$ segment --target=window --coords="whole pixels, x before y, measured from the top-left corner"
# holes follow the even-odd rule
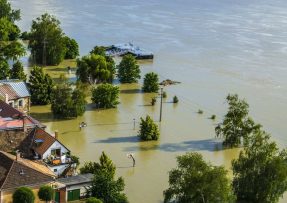
[[[57,169],[54,169],[54,172],[57,172]]]
[[[62,156],[61,155],[61,149],[60,148],[58,149],[52,149],[51,151],[51,155],[58,157]]]
[[[24,103],[22,99],[18,101],[18,105],[19,107],[23,107],[24,106],[23,103]]]
[[[13,102],[9,102],[9,105],[13,107],[14,107],[14,102],[12,101]]]

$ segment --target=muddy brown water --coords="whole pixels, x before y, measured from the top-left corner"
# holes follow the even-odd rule
[[[73,0],[54,1],[50,0],[27,1],[12,0],[12,5],[22,10],[22,19],[19,23],[21,30],[28,30],[33,19],[46,11],[58,17],[65,32],[77,40],[80,46],[81,55],[85,55],[96,45],[108,45],[116,43],[132,42],[155,53],[155,59],[141,64],[142,75],[151,71],[159,73],[161,80],[169,78],[183,83],[165,88],[169,97],[163,103],[163,121],[159,125],[161,133],[160,140],[155,142],[139,142],[137,136],[139,117],[149,114],[158,122],[159,116],[159,102],[154,106],[149,105],[153,95],[140,93],[142,80],[137,84],[121,85],[120,104],[117,109],[96,110],[89,104],[83,117],[71,120],[53,120],[48,106],[32,107],[32,114],[48,126],[47,130],[52,133],[58,129],[60,133],[60,139],[72,152],[80,157],[82,163],[88,160],[97,161],[101,151],[107,152],[117,166],[117,173],[125,179],[128,198],[132,202],[162,202],[162,191],[168,187],[168,171],[176,165],[175,157],[189,151],[196,151],[202,153],[205,159],[217,165],[223,165],[229,170],[233,158],[237,157],[240,149],[222,150],[219,140],[214,139],[214,125],[221,120],[226,110],[224,99],[228,93],[237,93],[246,99],[250,105],[250,114],[255,120],[263,125],[280,147],[286,147],[287,141],[286,135],[287,71],[286,67],[287,61],[287,21],[286,0],[271,1],[265,0],[244,1],[209,0],[195,1],[197,0],[163,1],[157,0],[133,1],[129,0],[93,1],[84,0],[80,2]],[[126,157],[128,153],[133,153],[136,160],[136,168],[131,167],[133,162]],[[175,105],[171,103],[173,95],[178,95],[179,103]],[[78,126],[83,120],[89,125],[80,131]],[[208,119],[212,114],[218,115],[215,121]],[[195,112],[202,108],[204,114],[198,116]],[[133,129],[133,118],[136,118],[136,130]],[[31,67],[26,67],[27,73]],[[74,78],[73,74],[68,76]]]

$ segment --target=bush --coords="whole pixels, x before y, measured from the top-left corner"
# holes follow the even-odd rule
[[[164,90],[163,94],[163,98],[167,98],[167,94]]]
[[[25,187],[21,187],[17,189],[13,194],[13,203],[34,203],[35,199],[35,198],[34,194],[30,188]]]
[[[210,119],[215,120],[216,119],[216,115],[212,115],[210,118]]]
[[[143,91],[149,93],[153,92],[157,93],[159,89],[159,79],[157,74],[153,72],[149,72],[151,73],[147,73],[144,78]]]
[[[154,106],[156,102],[156,97],[153,97],[151,101],[151,105]]]
[[[145,121],[142,117],[141,120],[140,127],[139,136],[141,139],[142,140],[148,141],[151,140],[158,140],[158,139],[160,135],[158,127],[150,117],[151,116],[146,116],[146,117]]]
[[[197,113],[199,114],[203,114],[203,112],[200,108]]]
[[[41,186],[38,192],[38,196],[40,200],[48,202],[49,201],[53,200],[54,194],[54,190],[51,186],[45,185],[46,186]]]
[[[102,201],[94,197],[91,197],[87,199],[85,203],[104,203]]]
[[[118,102],[119,96],[119,87],[111,85],[112,84],[102,84],[100,85],[99,85],[92,90],[92,101],[96,104],[97,108],[114,108],[120,103]]]
[[[176,95],[175,97],[174,95],[173,99],[173,103],[178,103],[179,101]]]

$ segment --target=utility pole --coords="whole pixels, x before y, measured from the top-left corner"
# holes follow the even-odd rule
[[[135,117],[133,120],[133,130],[135,130]]]
[[[161,122],[162,118],[162,107],[163,93],[163,89],[161,86],[161,92],[160,97],[161,95],[160,108],[160,117],[159,122]]]
[[[46,43],[47,45],[46,37],[44,37],[44,41],[42,42],[43,44],[43,50],[42,61],[43,67],[46,66]]]

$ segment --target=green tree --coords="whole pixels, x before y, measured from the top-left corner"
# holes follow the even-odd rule
[[[100,161],[99,163],[95,162],[86,162],[83,167],[80,168],[80,173],[83,174],[90,173],[94,174],[98,172],[100,170],[106,171],[111,173],[111,174],[115,175],[115,172],[116,168],[112,161],[105,153],[106,152],[102,152],[102,153],[99,159]]]
[[[227,114],[225,115],[222,123],[218,124],[215,128],[216,136],[224,138],[223,145],[231,147],[236,147],[240,145],[243,138],[245,144],[249,137],[252,133],[253,132],[261,127],[260,125],[254,123],[254,121],[248,116],[249,110],[249,106],[245,100],[241,100],[239,99],[237,94],[233,95],[229,94],[226,99],[228,104],[229,105]]]
[[[7,61],[8,60],[1,59],[0,57],[0,80],[2,80],[10,77],[10,70],[9,65]]]
[[[279,199],[287,189],[287,154],[286,150],[279,150],[275,142],[270,142],[270,136],[263,131],[257,130],[251,137],[248,142],[243,151],[241,151],[238,159],[232,161],[232,168],[234,176],[233,183],[233,187],[238,200],[239,202],[254,203],[252,202],[273,203],[278,202]]]
[[[64,38],[64,43],[66,47],[65,59],[75,59],[78,55],[79,57],[79,48],[78,44],[75,39],[72,39],[66,36]]]
[[[34,203],[35,199],[35,198],[34,194],[30,188],[26,187],[21,187],[17,189],[13,194],[13,203]]]
[[[53,200],[54,196],[54,190],[51,186],[47,185],[43,185],[45,186],[41,186],[38,192],[38,196],[40,200],[45,201],[48,203],[49,201]]]
[[[133,56],[129,54],[123,57],[119,65],[118,66],[118,76],[120,80],[121,83],[134,83],[136,82],[141,78],[140,73],[140,69],[138,64],[134,56]]]
[[[184,155],[177,157],[178,166],[174,169],[169,172],[169,188],[164,191],[164,202],[199,203],[205,203],[209,202],[216,203],[229,203],[234,202],[234,197],[232,189],[230,182],[227,177],[227,171],[221,166],[213,166],[209,163],[206,163],[203,159],[201,154],[194,152],[192,153],[187,153]]]
[[[119,96],[119,87],[111,85],[112,84],[100,84],[92,90],[92,101],[96,104],[97,108],[114,108],[120,103],[118,102]]]
[[[52,78],[47,74],[44,73],[43,68],[35,66],[35,67],[32,68],[31,73],[29,79],[30,84],[31,100],[33,104],[38,105],[44,105],[49,104],[51,100],[52,90],[54,85],[53,82]]]
[[[142,88],[144,92],[149,92],[147,93],[156,92],[154,93],[158,92],[159,88],[159,79],[157,74],[153,72],[152,72],[145,74],[144,81],[143,88]]]
[[[94,197],[91,197],[87,199],[85,203],[104,203],[102,201]]]
[[[60,84],[57,85],[53,90],[51,104],[51,109],[53,113],[54,116],[60,118],[71,118],[83,115],[85,111],[86,102],[85,100],[85,96],[83,92],[77,89],[73,90],[67,80],[61,76],[59,80],[60,80]]]
[[[60,21],[54,17],[46,13],[32,21],[32,25],[30,33],[29,47],[31,50],[31,55],[35,58],[36,63],[40,64],[49,65],[56,65],[60,63],[64,59],[66,52],[66,48],[64,40],[64,34],[60,26]]]
[[[9,21],[15,23],[13,22],[17,21],[21,19],[20,13],[20,10],[14,10],[11,8],[11,4],[6,0],[0,0],[0,18],[7,18]]]
[[[141,120],[140,127],[139,136],[141,139],[142,140],[148,141],[151,140],[158,140],[158,139],[160,135],[158,127],[151,118],[150,116],[146,116],[146,119],[140,118]]]
[[[114,176],[111,172],[104,170],[100,170],[96,173],[95,173],[91,188],[90,187],[90,192],[91,196],[95,197],[102,200],[105,203],[128,203],[127,196],[123,193],[125,185],[123,178],[121,177],[116,180],[115,180]]]
[[[106,56],[106,52],[105,54],[106,48],[103,46],[96,46],[90,51],[90,55],[91,54],[97,55]]]
[[[82,57],[82,58],[77,60],[77,64],[78,68],[76,72],[78,79],[79,80],[84,83],[100,83],[111,82],[113,78],[114,70],[113,59],[110,59],[113,61],[106,61],[108,60],[104,56],[92,54],[91,55]]]
[[[13,79],[17,79],[21,80],[26,81],[27,77],[26,79],[26,74],[24,73],[24,69],[22,63],[20,61],[16,61],[13,65],[12,69],[11,70],[11,78]]]

